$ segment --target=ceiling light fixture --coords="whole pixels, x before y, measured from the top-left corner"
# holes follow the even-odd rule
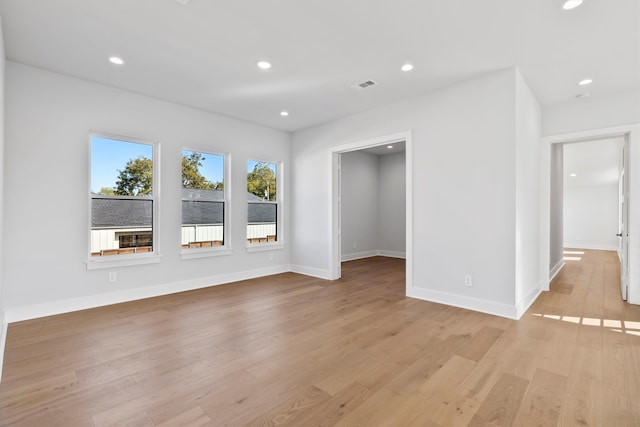
[[[124,64],[124,60],[122,58],[115,56],[113,56],[109,58],[109,60],[110,62],[116,65],[122,65]]]
[[[289,116],[289,113],[286,111],[282,111],[281,110],[280,115],[284,117]]]
[[[578,176],[574,173],[571,173],[570,176],[571,177],[575,177]]]
[[[391,149],[394,147],[392,145],[388,145],[387,148],[387,149]]]
[[[575,8],[579,6],[583,3],[583,0],[566,0],[563,5],[563,9],[566,10],[570,10]]]
[[[591,84],[594,81],[591,79],[584,79],[577,83],[581,86],[583,86]]]
[[[262,69],[270,69],[272,65],[269,62],[265,61],[259,61],[258,63],[257,61],[257,66]]]
[[[401,70],[405,72],[411,71],[414,68],[412,64],[408,63],[402,65]]]

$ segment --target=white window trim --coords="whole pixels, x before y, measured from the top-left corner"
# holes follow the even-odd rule
[[[247,243],[246,251],[250,253],[253,252],[257,252],[275,250],[280,250],[285,248],[285,244],[276,242],[263,242],[261,243]]]
[[[160,221],[160,199],[161,195],[160,182],[160,167],[161,163],[160,154],[160,142],[152,140],[126,136],[112,133],[89,130],[89,137],[88,164],[89,171],[88,180],[88,197],[87,234],[87,243],[86,252],[88,257],[85,262],[87,270],[92,270],[114,268],[150,264],[156,264],[161,262],[159,225]],[[127,142],[139,143],[152,146],[153,168],[152,172],[153,180],[152,199],[153,203],[152,214],[152,228],[153,252],[133,255],[128,254],[118,255],[111,255],[107,257],[91,257],[92,198],[91,193],[91,164],[92,160],[91,151],[91,140],[93,136]]]
[[[256,252],[274,250],[284,249],[286,243],[284,233],[284,210],[283,206],[285,202],[284,191],[283,189],[284,185],[284,167],[282,161],[267,160],[254,158],[248,158],[244,165],[250,161],[262,162],[276,164],[276,192],[277,196],[276,203],[276,234],[279,241],[273,242],[251,243],[246,242],[246,252]],[[247,240],[246,231],[248,224],[248,217],[245,226],[245,243]],[[245,212],[248,212],[248,201],[245,202]],[[247,190],[247,184],[245,179],[245,195]],[[273,205],[274,202],[267,202]]]
[[[191,146],[185,146],[180,152],[182,161],[182,152],[186,150],[207,154],[223,156],[223,172],[224,186],[223,195],[224,193],[223,237],[224,245],[216,247],[194,248],[181,249],[180,252],[181,259],[186,260],[231,255],[233,251],[230,244],[231,240],[231,228],[229,223],[231,208],[231,193],[230,189],[231,185],[231,154],[225,151],[201,147]],[[180,223],[182,227],[182,216]]]

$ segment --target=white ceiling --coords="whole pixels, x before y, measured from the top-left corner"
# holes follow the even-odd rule
[[[624,137],[614,138],[567,144],[563,146],[564,173],[564,183],[565,187],[585,187],[601,185],[617,185],[621,168],[622,150],[624,142]],[[571,174],[577,175],[572,177]]]
[[[542,105],[582,101],[574,97],[583,90],[576,83],[586,77],[595,79],[590,91],[593,98],[640,89],[640,9],[638,0],[585,0],[583,7],[563,12],[560,0],[189,0],[185,6],[174,0],[0,0],[7,59],[285,130],[293,131],[427,92],[488,72],[517,65]],[[365,90],[355,90],[350,87],[369,78],[380,84]],[[122,68],[106,62],[110,55],[119,55],[127,62]],[[266,59],[274,65],[270,70],[259,70],[255,63]],[[405,74],[399,70],[404,61],[415,65],[414,70]],[[291,112],[287,118],[278,115],[283,109]]]

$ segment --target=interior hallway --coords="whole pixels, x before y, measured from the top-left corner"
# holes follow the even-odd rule
[[[404,260],[378,257],[343,263],[343,279],[334,283],[291,273],[18,323],[9,325],[3,380],[0,386],[0,425],[81,426],[125,424],[138,426],[169,425],[339,425],[452,426],[475,425],[640,425],[640,307],[622,303],[618,289],[619,267],[615,252],[585,251],[567,264],[520,322],[404,297]]]

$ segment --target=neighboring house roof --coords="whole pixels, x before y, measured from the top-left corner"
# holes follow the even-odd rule
[[[224,203],[222,202],[207,201],[203,200],[186,200],[182,199],[182,224],[185,225],[222,224],[224,215]]]
[[[224,194],[223,190],[210,190],[202,189],[182,188],[182,200],[207,201],[220,201],[224,200]]]
[[[249,202],[248,207],[248,223],[271,223],[276,222],[276,212],[277,208],[275,204],[267,203],[253,203]]]
[[[224,192],[221,190],[210,190],[200,189],[182,188],[182,225],[189,225],[222,224],[224,216]]]
[[[255,203],[258,202],[263,202],[264,199],[252,193],[247,192],[248,210],[248,223],[271,223],[276,222],[277,208],[275,204],[269,203]]]
[[[92,197],[92,228],[112,228],[151,227],[152,221],[152,200],[141,198],[128,198],[124,199],[111,196],[94,195]]]
[[[123,198],[116,196],[111,196],[92,194],[92,228],[118,228],[151,227],[152,223],[152,201],[144,198]],[[210,190],[188,189],[182,188],[182,225],[222,224],[224,215],[223,190]],[[248,223],[272,223],[276,221],[276,205],[267,203],[256,203],[263,199],[247,192],[248,208]]]

